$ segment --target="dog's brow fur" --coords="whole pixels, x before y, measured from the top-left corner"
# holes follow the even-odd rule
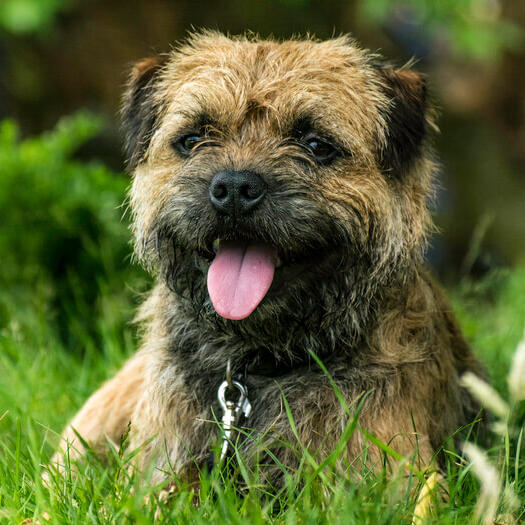
[[[272,442],[272,435],[295,441],[288,419],[281,409],[281,396],[285,396],[295,420],[297,436],[314,452],[327,455],[340,437],[347,418],[326,375],[310,360],[310,350],[320,357],[350,407],[365,394],[359,424],[406,457],[417,451],[421,463],[430,461],[436,449],[461,426],[471,423],[479,408],[458,382],[464,372],[484,373],[461,334],[445,298],[424,268],[423,255],[432,224],[429,211],[435,168],[430,141],[435,126],[423,76],[408,69],[390,67],[346,36],[322,42],[309,38],[280,42],[252,37],[228,37],[211,31],[194,35],[167,55],[140,62],[133,72],[122,104],[132,182],[131,199],[136,256],[156,277],[157,283],[136,317],[144,328],[142,347],[117,375],[92,396],[65,432],[66,439],[76,441],[73,428],[98,449],[108,437],[116,443],[131,421],[130,447],[148,443],[134,461],[141,471],[152,463],[157,467],[152,482],[169,481],[169,471],[192,477],[205,460],[216,438],[217,427],[207,421],[218,412],[216,394],[228,361],[247,384],[254,412],[245,424],[254,429],[282,463],[296,468],[298,460],[291,450]],[[210,302],[205,280],[215,238],[249,240],[272,246],[283,261],[265,298],[250,316],[238,322],[219,317]],[[210,182],[217,173],[230,170],[249,171],[264,179],[269,191],[255,213],[236,223],[217,214],[209,199]],[[329,162],[320,163],[300,140],[309,131],[338,148]],[[183,155],[174,143],[188,133],[204,134],[196,149]],[[360,458],[367,442],[358,431],[347,444],[347,458]],[[260,472],[267,482],[279,482],[281,473],[263,453]],[[370,444],[367,466],[380,465],[381,451]],[[255,442],[246,441],[241,448],[248,458],[257,456]]]

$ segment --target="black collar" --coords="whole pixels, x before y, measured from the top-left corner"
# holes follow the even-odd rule
[[[295,370],[311,366],[312,360],[309,354],[300,357],[298,356],[291,358],[289,356],[277,358],[273,353],[266,351],[254,351],[243,356],[240,363],[234,364],[232,361],[236,375],[238,374],[242,377],[250,376],[261,376],[269,378],[276,378],[286,375]]]

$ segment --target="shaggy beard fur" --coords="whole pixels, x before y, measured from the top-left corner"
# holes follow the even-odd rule
[[[373,247],[356,249],[356,238],[346,225],[339,225],[335,219],[330,221],[331,237],[323,240],[327,254],[314,265],[301,265],[293,280],[273,286],[269,295],[250,316],[241,323],[225,319],[217,315],[209,299],[206,278],[209,262],[195,251],[185,249],[167,225],[158,225],[150,235],[155,241],[149,243],[156,248],[148,252],[150,264],[157,268],[160,284],[157,289],[162,297],[163,310],[151,312],[147,306],[138,320],[151,323],[150,313],[154,313],[157,322],[162,323],[162,332],[170,334],[168,348],[185,383],[205,405],[211,406],[217,415],[219,408],[216,401],[216,387],[223,380],[227,363],[231,362],[233,376],[246,383],[254,392],[253,378],[257,376],[273,378],[318,367],[312,360],[311,352],[328,365],[338,362],[345,367],[366,357],[359,355],[380,314],[394,300],[397,304],[406,302],[408,285],[415,277],[406,265],[406,259],[399,260],[385,259],[384,244],[373,248],[374,236],[366,239]]]

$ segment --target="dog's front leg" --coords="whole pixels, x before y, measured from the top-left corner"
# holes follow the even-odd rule
[[[133,411],[144,389],[146,369],[149,353],[140,352],[128,360],[115,377],[103,384],[87,401],[63,432],[59,449],[53,457],[52,464],[63,470],[63,458],[65,454],[73,461],[85,454],[85,447],[79,439],[77,434],[96,452],[102,454],[109,443],[118,444],[122,436],[126,431]]]

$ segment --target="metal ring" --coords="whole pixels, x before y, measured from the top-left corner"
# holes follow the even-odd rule
[[[229,386],[227,381],[223,381],[219,387],[218,392],[218,400],[221,405],[221,407],[226,408],[226,404],[225,393],[227,388],[235,387],[240,393],[240,397],[235,404],[238,405],[242,404],[243,400],[247,398],[247,391],[246,387],[237,381],[232,380],[232,387]]]

